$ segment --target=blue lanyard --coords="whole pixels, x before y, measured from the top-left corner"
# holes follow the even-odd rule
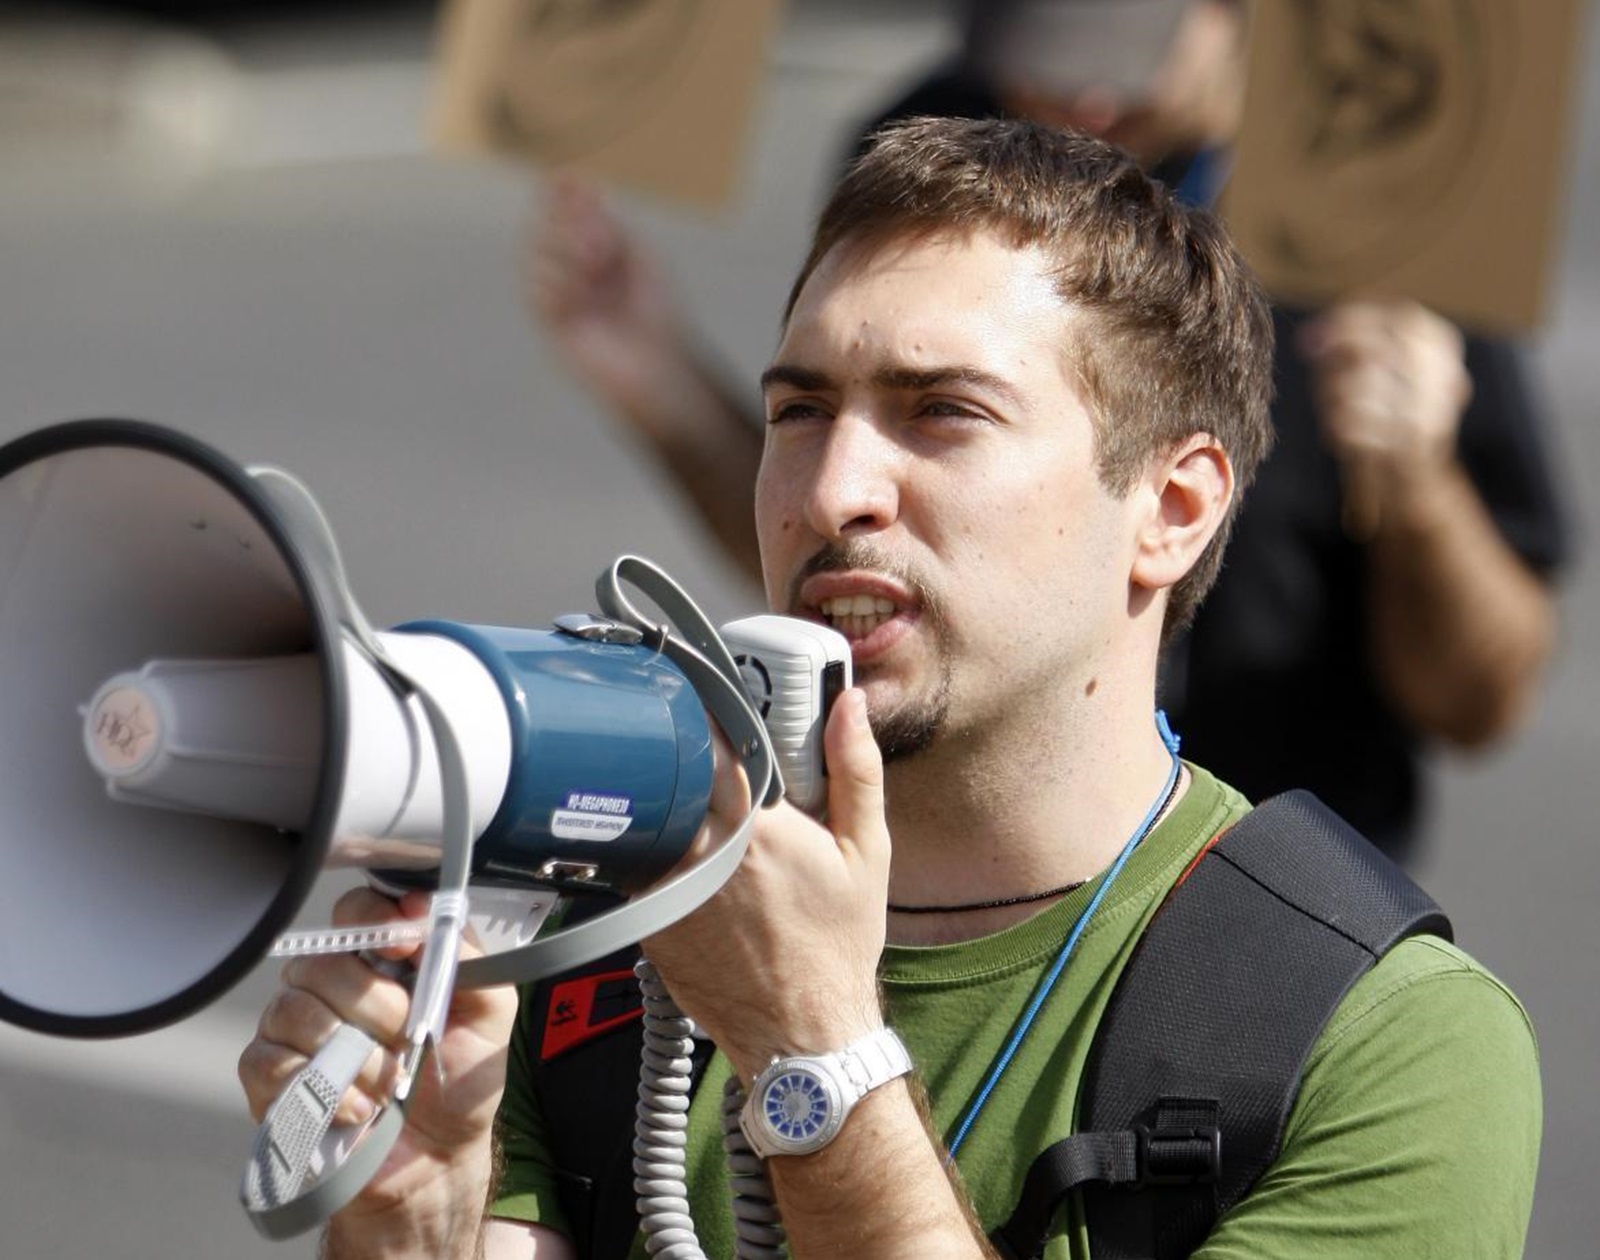
[[[1163,742],[1171,755],[1172,764],[1162,790],[1109,869],[1090,901],[1076,921],[1061,949],[1030,1000],[1010,1038],[948,1144],[947,1162],[953,1159],[1009,1066],[1047,998],[1064,970],[1091,918],[1130,856],[1151,829],[1174,792],[1181,767],[1178,751],[1180,740],[1171,730],[1163,711],[1157,709],[1156,720]]]

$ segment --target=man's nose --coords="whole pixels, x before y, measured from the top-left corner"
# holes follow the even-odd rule
[[[809,526],[821,537],[839,539],[882,530],[898,517],[901,452],[872,418],[845,413],[836,417],[830,427],[808,492],[807,515]]]

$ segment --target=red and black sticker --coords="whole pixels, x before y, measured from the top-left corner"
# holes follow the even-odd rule
[[[642,1017],[642,999],[637,978],[630,969],[583,976],[555,984],[551,989],[540,1051],[540,1061],[547,1061],[610,1030]]]

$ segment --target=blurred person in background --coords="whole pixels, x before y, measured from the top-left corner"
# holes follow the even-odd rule
[[[1319,312],[1277,309],[1276,445],[1238,522],[1225,570],[1191,627],[1167,652],[1162,697],[1189,752],[1257,800],[1294,786],[1309,787],[1394,858],[1410,857],[1422,819],[1421,756],[1430,744],[1479,750],[1513,729],[1531,710],[1558,628],[1550,581],[1570,548],[1535,406],[1514,346],[1467,333],[1415,302],[1355,299]],[[935,70],[866,126],[912,116],[1018,116],[1097,135],[1124,148],[1190,205],[1213,202],[1245,104],[1245,11],[1235,0],[973,0],[956,60]],[[762,444],[756,402],[731,389],[681,310],[657,261],[620,223],[596,188],[558,176],[532,238],[527,271],[530,303],[572,370],[661,460],[729,556],[750,576],[760,575],[751,501]]]

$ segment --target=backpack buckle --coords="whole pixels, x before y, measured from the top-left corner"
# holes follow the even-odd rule
[[[1221,1130],[1216,1126],[1136,1125],[1138,1179],[1134,1188],[1139,1189],[1155,1186],[1189,1186],[1217,1183],[1221,1177]]]

